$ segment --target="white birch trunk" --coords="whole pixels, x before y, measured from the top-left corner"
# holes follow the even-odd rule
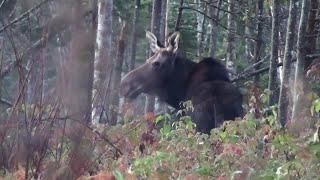
[[[107,103],[106,98],[106,93],[108,83],[109,78],[111,78],[112,60],[111,51],[112,53],[112,20],[113,0],[98,0],[98,22],[96,42],[97,48],[96,46],[95,54],[93,86],[92,95],[93,100],[92,109],[92,119],[93,123],[98,123],[102,120],[101,118],[105,119],[106,117],[104,114],[109,111],[106,106]]]

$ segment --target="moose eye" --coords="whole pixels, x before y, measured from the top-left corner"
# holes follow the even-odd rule
[[[159,63],[161,62],[156,61],[152,63],[152,67],[156,69],[159,69],[161,64]]]

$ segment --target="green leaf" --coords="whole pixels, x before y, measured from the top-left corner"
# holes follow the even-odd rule
[[[157,125],[159,122],[160,122],[165,120],[165,116],[164,115],[160,115],[158,116],[157,116],[155,121]]]
[[[240,137],[236,135],[232,135],[229,137],[229,141],[234,144],[238,142],[239,138]]]
[[[316,113],[320,113],[320,99],[315,99],[317,100],[313,101],[311,109],[311,113],[313,117]]]
[[[157,151],[156,154],[157,155],[156,158],[158,160],[165,160],[169,158],[170,158],[170,154],[165,152]]]
[[[212,168],[209,166],[203,166],[201,167],[200,167],[196,169],[195,168],[195,173],[197,173],[197,174],[205,176],[206,175],[211,175],[212,171]]]
[[[166,122],[160,130],[161,135],[165,137],[169,137],[171,133],[171,126],[167,123]]]
[[[113,172],[114,177],[115,175],[116,180],[125,180],[125,179],[124,175],[119,171],[117,170]]]

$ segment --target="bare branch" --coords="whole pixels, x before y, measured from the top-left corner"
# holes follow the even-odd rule
[[[44,0],[32,8],[28,10],[24,13],[15,19],[11,21],[11,22],[6,25],[5,25],[0,29],[0,33],[1,33],[7,29],[9,27],[24,19],[25,18],[34,11],[38,9],[43,5],[53,0]]]
[[[12,103],[7,100],[3,99],[0,99],[0,103],[5,105],[9,107],[12,107],[14,105]]]
[[[268,71],[270,67],[268,66],[263,68],[262,68],[252,72],[248,73],[241,73],[236,77],[231,80],[233,82],[234,82],[244,79],[260,74]],[[278,62],[277,67],[283,66],[283,63],[279,63]]]
[[[2,8],[4,4],[7,0],[3,0],[0,5],[0,10]]]
[[[228,27],[227,27],[220,23],[220,21],[206,14],[206,13],[191,7],[188,7],[184,6],[180,8],[182,9],[186,9],[194,11],[199,13],[203,15],[207,18],[214,21],[220,26],[226,30],[229,30]],[[247,35],[242,35],[232,31],[232,33],[240,37],[247,38],[245,39],[250,39],[256,41],[256,39]]]
[[[71,25],[72,19],[66,14],[70,12],[67,10],[52,18],[42,29],[46,29],[48,31],[46,35],[42,37],[31,45],[31,46],[24,50],[19,56],[22,61],[26,55],[27,56],[33,49],[35,49],[41,47],[46,40],[49,40],[59,33],[67,28],[70,23]],[[10,64],[6,67],[0,72],[0,79],[2,79],[5,77],[17,66],[17,62],[15,61]],[[84,12],[83,16],[87,16],[88,15],[93,11],[89,10],[85,12]]]

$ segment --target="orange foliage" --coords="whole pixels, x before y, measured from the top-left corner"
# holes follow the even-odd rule
[[[100,173],[94,176],[90,176],[88,177],[82,176],[77,179],[78,180],[115,180],[115,176],[111,173],[107,172],[100,172]]]
[[[154,121],[156,118],[155,114],[153,113],[155,112],[149,112],[144,115],[144,119],[148,121]]]
[[[223,152],[226,153],[233,153],[240,156],[243,155],[244,151],[242,147],[238,145],[232,144],[227,144],[224,148]]]
[[[19,171],[18,169],[15,173],[14,171],[13,177],[17,180],[25,180],[25,172],[23,168],[21,167],[19,167]]]

